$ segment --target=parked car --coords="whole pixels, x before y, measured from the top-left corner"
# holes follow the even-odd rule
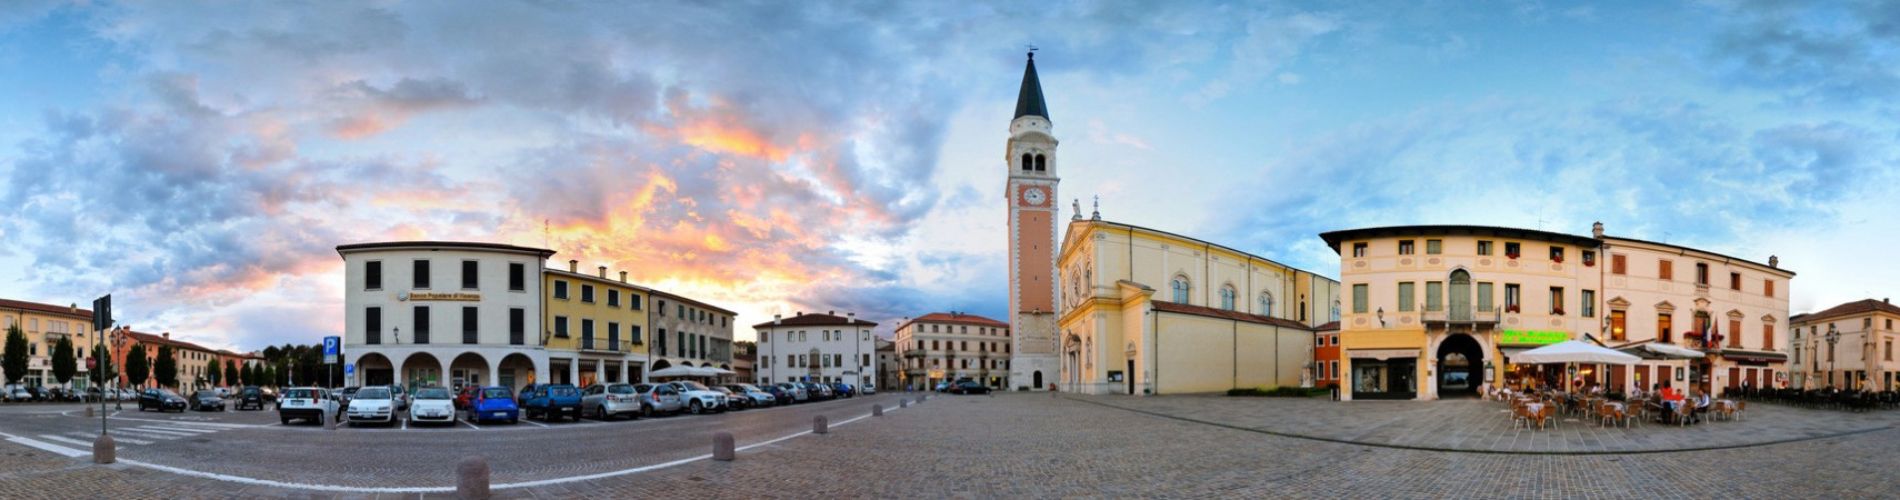
[[[410,395],[403,385],[397,384],[388,386],[392,393],[392,399],[396,402],[398,411],[407,411],[411,400]]]
[[[396,423],[397,405],[393,391],[389,387],[383,386],[361,387],[346,405],[345,419],[352,426],[359,423],[373,423],[392,424]]]
[[[581,413],[602,420],[620,416],[635,418],[642,412],[641,403],[632,384],[617,383],[615,384],[597,384],[590,386],[583,391]]]
[[[418,424],[423,423],[440,423],[453,424],[456,417],[456,410],[453,397],[446,388],[436,386],[420,387],[411,395],[412,399],[407,412],[409,422]]]
[[[943,381],[945,382],[940,382],[935,385],[934,390],[936,392],[946,392],[950,388],[952,384],[948,381]]]
[[[32,400],[35,401],[46,401],[51,399],[50,394],[45,388],[38,386],[30,386],[28,390]]]
[[[782,406],[794,403],[794,398],[791,392],[779,385],[775,384],[767,384],[759,388],[772,396],[774,400],[774,405]]]
[[[836,398],[835,392],[828,386],[818,383],[806,382],[802,384],[811,395],[811,399],[816,400],[829,400]]]
[[[190,409],[198,411],[224,411],[225,406],[223,398],[218,395],[217,391],[209,389],[203,389],[194,393],[188,401]]]
[[[469,401],[466,416],[467,420],[473,423],[504,420],[512,424],[519,422],[520,412],[511,390],[505,387],[497,386],[481,387]]]
[[[581,395],[579,390],[570,384],[540,384],[524,390],[526,404],[519,408],[529,419],[538,417],[545,422],[553,419],[571,417],[578,421],[581,414]]]
[[[792,396],[789,402],[804,402],[809,401],[810,396],[803,386],[795,383],[786,382],[775,385]]]
[[[876,394],[875,385],[870,383],[865,383],[860,389],[860,394],[869,395]]]
[[[277,391],[269,387],[262,387],[261,390],[262,395],[265,401],[270,402],[276,401],[278,396]]]
[[[210,390],[214,391],[215,395],[221,398],[229,397],[231,394],[231,390],[227,387],[216,387]]]
[[[966,380],[955,384],[947,391],[952,394],[988,394],[991,390],[981,383],[971,380]]]
[[[263,410],[265,406],[265,397],[263,392],[260,388],[253,386],[249,386],[242,388],[239,392],[234,405],[236,409],[241,411],[247,408],[252,408],[258,410]]]
[[[139,395],[138,402],[139,411],[145,411],[149,408],[163,412],[175,409],[181,412],[185,411],[189,405],[186,399],[167,389],[151,388],[144,391]]]
[[[458,392],[454,400],[455,407],[459,410],[468,409],[470,402],[484,389],[480,386],[472,385],[468,385],[462,387]]]
[[[743,410],[749,408],[750,398],[739,395],[727,387],[718,385],[708,386],[711,391],[718,393],[726,398],[727,404],[729,410]]]
[[[729,403],[725,395],[713,390],[702,384],[694,381],[674,381],[668,383],[678,391],[692,414],[700,414],[713,411],[723,411],[729,408]]]
[[[838,396],[848,398],[855,397],[855,392],[854,387],[846,383],[841,382],[831,383],[830,385]]]
[[[362,388],[357,386],[344,387],[340,392],[334,392],[341,408],[347,409],[354,396]]]
[[[338,402],[330,392],[322,388],[308,387],[295,387],[285,391],[284,396],[279,402],[278,409],[281,424],[288,425],[292,420],[301,419],[320,424],[325,415],[330,415],[333,420],[341,419]]]
[[[661,383],[663,384],[634,384],[633,388],[639,403],[641,416],[652,417],[660,413],[670,414],[679,412],[686,408],[685,404],[678,391],[673,385]]]
[[[776,402],[776,397],[760,388],[749,384],[733,384],[725,387],[732,391],[736,396],[747,399],[747,407],[766,407],[773,406]]]

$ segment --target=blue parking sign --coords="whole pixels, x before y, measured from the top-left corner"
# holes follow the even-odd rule
[[[345,364],[344,375],[348,377],[353,375],[354,368],[354,364]]]
[[[337,358],[340,350],[340,337],[330,336],[323,339],[323,346],[324,363],[329,364],[333,364],[337,362]]]

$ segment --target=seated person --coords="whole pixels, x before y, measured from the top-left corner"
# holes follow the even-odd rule
[[[1708,394],[1700,391],[1696,391],[1693,413],[1697,416],[1696,421],[1700,420],[1700,416],[1708,412],[1712,405],[1712,400]]]
[[[1673,414],[1682,402],[1684,398],[1683,394],[1677,391],[1671,386],[1665,384],[1661,390],[1662,404],[1664,409],[1669,413]]]

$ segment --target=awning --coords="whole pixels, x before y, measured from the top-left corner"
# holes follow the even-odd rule
[[[1514,358],[1521,353],[1536,348],[1527,346],[1525,347],[1501,347],[1499,350],[1502,356],[1506,358]]]
[[[1778,352],[1768,351],[1759,351],[1735,349],[1724,349],[1718,352],[1723,357],[1731,360],[1746,361],[1769,363],[1775,363],[1786,362],[1788,358],[1786,354]]]
[[[1562,363],[1611,364],[1625,365],[1634,364],[1640,361],[1639,357],[1585,342],[1572,340],[1533,349],[1522,353],[1513,359],[1513,363],[1540,364]]]
[[[1646,342],[1620,348],[1617,350],[1630,354],[1636,355],[1644,359],[1657,360],[1700,359],[1706,356],[1703,352],[1670,344],[1654,342]]]
[[[1367,358],[1381,360],[1385,360],[1395,358],[1415,358],[1419,357],[1420,349],[1355,349],[1348,351],[1348,358]]]

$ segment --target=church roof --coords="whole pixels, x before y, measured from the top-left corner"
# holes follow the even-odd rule
[[[1026,116],[1039,116],[1048,120],[1049,116],[1035,66],[1032,52],[1029,56],[1020,90],[1014,118],[1020,118]]]

